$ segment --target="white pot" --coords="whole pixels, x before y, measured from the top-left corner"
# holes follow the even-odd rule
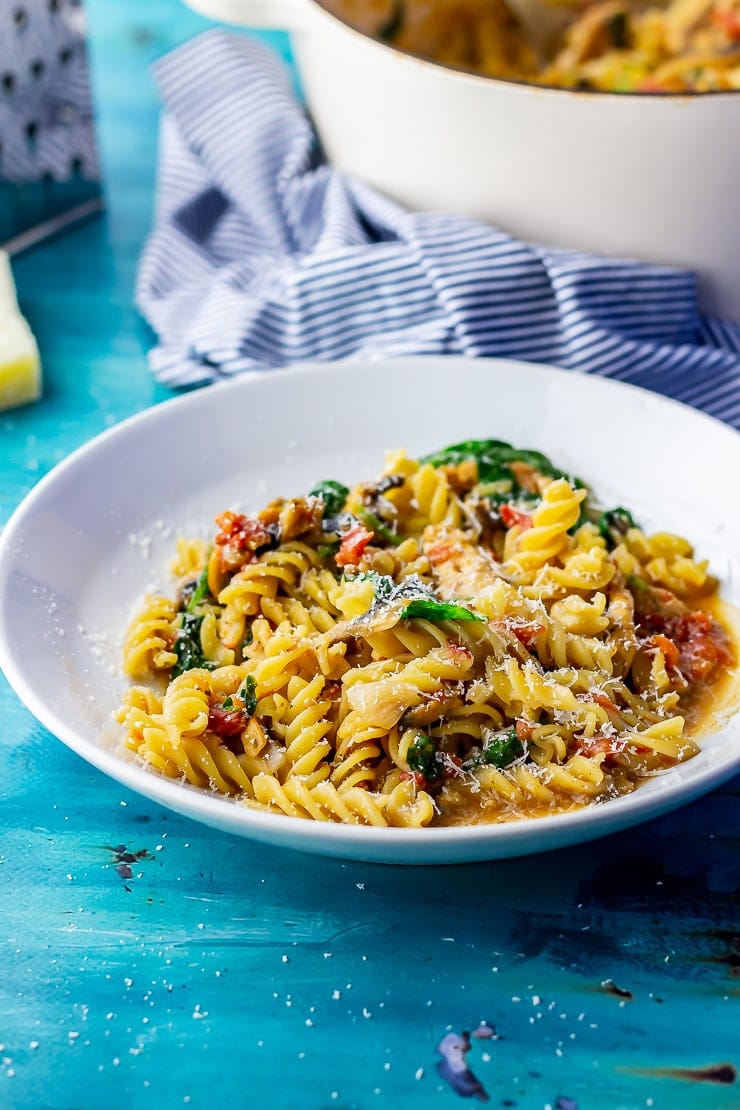
[[[609,94],[547,89],[468,74],[402,53],[353,30],[311,0],[187,0],[201,12],[234,24],[289,29],[306,99],[330,162],[415,209],[455,211],[484,219],[521,238],[545,244],[689,267],[698,274],[701,306],[707,311],[740,320],[740,92],[685,95]]]

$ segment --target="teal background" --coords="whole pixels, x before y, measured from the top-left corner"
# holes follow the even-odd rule
[[[253,844],[198,826],[122,789],[68,751],[35,722],[0,678],[0,1107],[15,1110],[112,1110],[119,1107],[446,1108],[462,1101],[437,1073],[435,1046],[446,1033],[492,1023],[498,1038],[474,1041],[468,1060],[495,1105],[540,1110],[574,1099],[582,1110],[599,1107],[717,1110],[740,1106],[739,1085],[661,1071],[738,1063],[740,779],[672,816],[593,844],[523,860],[449,868],[393,868],[319,859]],[[41,402],[0,416],[0,524],[47,469],[104,428],[171,395],[153,382],[144,356],[153,339],[131,303],[137,257],[151,221],[157,138],[157,103],[149,63],[209,24],[173,0],[88,0],[93,74],[108,213],[15,260],[21,304],[39,340],[46,374]],[[287,38],[262,35],[287,57]]]

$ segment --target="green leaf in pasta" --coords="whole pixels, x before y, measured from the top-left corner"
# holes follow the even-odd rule
[[[479,483],[495,482],[515,478],[510,466],[511,462],[522,462],[544,475],[552,477],[567,477],[564,473],[556,468],[544,454],[534,450],[515,447],[504,441],[489,439],[464,441],[424,457],[421,461],[436,467],[446,465],[456,465],[471,458],[477,463]]]
[[[173,650],[177,660],[172,669],[171,676],[176,677],[188,670],[195,668],[213,669],[215,665],[207,660],[204,654],[200,639],[200,630],[204,617],[186,611],[182,615]]]
[[[477,490],[477,494],[494,508],[507,504],[511,504],[523,511],[531,512],[541,501],[540,495],[517,487],[515,481],[507,479],[480,485]]]
[[[325,508],[325,516],[331,517],[340,513],[345,505],[349,492],[349,488],[334,480],[326,480],[318,483],[310,492],[308,496],[320,498],[324,502]]]
[[[434,601],[423,598],[419,598],[410,601],[400,615],[401,619],[424,619],[432,621],[454,620],[461,621],[472,621],[483,622],[485,618],[463,606],[452,603]]]
[[[493,766],[499,768],[507,767],[524,753],[524,746],[518,737],[516,727],[511,726],[500,730],[486,734],[484,738],[483,747],[473,755],[464,765],[467,770],[482,766]]]
[[[435,742],[432,738],[420,732],[414,738],[409,747],[407,755],[407,761],[409,769],[423,775],[428,781],[433,781],[441,777],[443,770],[437,759],[437,752]]]
[[[201,573],[194,590],[187,604],[186,609],[187,613],[194,613],[198,606],[205,600],[209,593],[208,580],[208,566],[207,562]]]
[[[246,716],[251,717],[255,714],[257,703],[256,688],[256,684],[252,675],[248,675],[233,697],[230,695],[222,702],[222,708],[226,710],[231,710],[242,709]],[[241,707],[235,704],[234,698],[242,702]]]
[[[242,700],[246,712],[250,717],[255,715],[257,704],[256,685],[254,677],[248,674],[237,692],[237,696]]]
[[[396,585],[391,577],[387,575],[382,575],[375,571],[367,571],[355,576],[361,580],[367,580],[371,582],[373,586],[375,601],[385,601],[389,599],[396,589]]]
[[[617,546],[622,540],[628,530],[637,526],[630,511],[622,507],[617,507],[602,513],[598,521],[598,530],[610,547]]]

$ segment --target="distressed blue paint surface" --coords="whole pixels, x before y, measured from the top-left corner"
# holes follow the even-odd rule
[[[36,724],[0,678],[0,969],[0,1107],[20,1110],[88,1110],[134,1107],[412,1108],[466,1105],[437,1075],[435,1047],[446,1032],[492,1023],[500,1039],[474,1040],[468,1062],[496,1105],[542,1110],[564,1095],[582,1107],[721,1109],[740,1106],[740,1087],[637,1074],[632,1070],[737,1063],[738,866],[740,781],[672,816],[602,842],[527,860],[456,868],[398,869],[329,861],[256,846],[200,827],[125,791],[86,765]],[[94,71],[108,193],[108,215],[16,261],[20,297],[43,350],[47,386],[42,403],[0,417],[0,523],[49,466],[106,426],[168,396],[152,382],[143,357],[150,338],[131,305],[135,261],[150,219],[156,140],[155,93],[146,68],[151,59],[206,25],[172,0],[90,0]],[[126,881],[115,868],[121,846],[145,852]],[[634,997],[621,999],[600,985],[608,979]]]

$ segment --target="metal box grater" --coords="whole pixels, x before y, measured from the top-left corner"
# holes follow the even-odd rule
[[[79,0],[0,0],[0,245],[13,252],[98,209],[101,205],[101,186],[96,149],[83,8]]]

